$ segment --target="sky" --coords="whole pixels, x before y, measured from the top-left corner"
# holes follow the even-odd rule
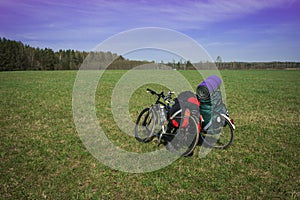
[[[106,0],[75,0],[71,1],[61,0],[0,0],[0,37],[20,41],[33,47],[50,48],[56,51],[60,49],[69,49],[89,51],[102,42],[116,34],[133,29],[147,27],[159,27],[173,30],[186,35],[201,45],[213,59],[220,55],[223,61],[248,61],[252,62],[265,61],[300,61],[300,0],[189,0],[118,0],[114,1]]]

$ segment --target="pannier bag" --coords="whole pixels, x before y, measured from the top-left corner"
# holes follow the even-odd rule
[[[183,128],[188,126],[190,116],[194,115],[196,120],[199,119],[200,114],[199,111],[200,102],[198,100],[195,94],[189,91],[185,91],[181,93],[180,93],[176,99],[174,100],[175,102],[173,106],[171,108],[169,114],[169,118],[173,127],[178,128]]]
[[[221,90],[220,92],[220,87],[222,83],[221,79],[217,76],[213,75],[205,79],[202,83],[198,85],[197,90],[197,98],[199,99],[200,103],[200,113],[202,116],[203,120],[202,124],[202,128],[212,134],[216,134],[219,133],[225,122],[220,120],[222,119],[219,114],[226,114],[227,110],[224,104],[223,105]]]

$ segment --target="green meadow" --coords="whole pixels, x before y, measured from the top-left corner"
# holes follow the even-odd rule
[[[221,70],[227,98],[227,107],[236,124],[235,139],[231,147],[226,150],[212,150],[205,158],[199,158],[196,152],[192,157],[180,158],[168,166],[156,171],[145,173],[129,173],[116,170],[105,165],[92,156],[86,148],[77,133],[73,119],[72,102],[72,93],[77,71],[40,71],[0,72],[0,199],[300,199],[300,136],[300,70]],[[155,143],[139,144],[135,138],[121,132],[116,125],[112,116],[110,98],[115,85],[125,71],[105,71],[99,83],[95,98],[97,115],[100,124],[113,142],[121,148],[134,152],[154,150],[158,148]],[[133,122],[142,109],[154,101],[145,91],[146,86],[138,89],[130,99],[130,116]],[[195,89],[202,79],[196,71],[181,71]],[[164,89],[158,85],[152,85],[153,89],[159,90]],[[196,147],[197,153],[200,147]]]

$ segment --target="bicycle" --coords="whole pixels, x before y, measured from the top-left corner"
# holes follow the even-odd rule
[[[185,156],[189,154],[193,151],[199,140],[198,127],[197,123],[195,119],[191,117],[189,117],[190,122],[188,126],[184,127],[177,128],[173,126],[170,122],[170,120],[175,119],[181,120],[180,111],[176,112],[173,116],[169,116],[169,113],[174,100],[172,97],[173,92],[169,91],[165,96],[163,92],[159,93],[155,91],[148,88],[147,92],[157,96],[156,102],[149,107],[142,110],[137,119],[135,127],[135,138],[140,142],[146,143],[150,141],[156,136],[158,145],[164,144],[168,150],[175,152],[183,156]],[[158,131],[155,129],[158,125],[159,127]]]
[[[217,121],[223,122],[223,128],[228,127],[230,128],[229,135],[229,141],[221,145],[216,145],[217,142],[224,141],[215,136],[226,135],[223,133],[229,133],[222,131],[218,134],[212,134],[206,129],[201,129],[201,114],[200,119],[196,118],[197,115],[193,115],[193,110],[189,111],[189,115],[181,115],[182,110],[180,109],[171,116],[169,113],[174,100],[172,97],[173,92],[169,91],[166,97],[163,92],[159,93],[151,89],[147,88],[147,92],[157,96],[156,102],[149,107],[142,110],[137,119],[135,127],[135,138],[140,142],[146,143],[151,141],[153,138],[158,137],[157,141],[158,145],[165,144],[168,150],[178,153],[183,156],[191,155],[195,148],[200,143],[199,139],[201,138],[202,143],[209,147],[220,148],[224,149],[229,147],[233,141],[235,128],[228,115],[221,115],[217,117]],[[185,117],[188,117],[189,123],[186,127],[174,127],[171,122],[175,118],[180,121]],[[157,133],[155,132],[155,128],[159,125],[160,127]],[[198,127],[200,122],[200,128]]]
[[[158,141],[160,142],[162,138],[162,134],[158,135],[159,133],[155,134],[154,131],[155,127],[160,123],[162,125],[161,128],[160,133],[166,134],[165,125],[164,127],[165,123],[167,120],[166,116],[167,112],[171,106],[170,107],[170,102],[172,99],[171,95],[172,96],[173,92],[169,91],[166,97],[163,92],[159,93],[155,91],[148,88],[147,87],[147,92],[149,92],[153,95],[157,95],[157,99],[156,102],[149,107],[146,108],[142,110],[137,119],[135,127],[135,138],[140,142],[148,143],[153,137],[158,136],[159,140]],[[158,112],[160,117],[159,119],[158,117]],[[157,121],[160,119],[160,122]],[[163,99],[163,101],[160,100]],[[140,124],[141,121],[141,126]]]

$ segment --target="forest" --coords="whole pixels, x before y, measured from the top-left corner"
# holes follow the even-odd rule
[[[88,54],[87,52],[83,52],[71,50],[60,50],[56,52],[49,48],[39,49],[41,48],[35,48],[17,41],[11,40],[4,38],[0,38],[0,71],[30,70],[65,70],[78,69],[84,59]]]
[[[144,61],[130,60],[111,52],[89,52],[67,49],[69,50],[63,50],[55,51],[50,48],[39,48],[32,47],[21,42],[0,37],[0,71],[48,70],[78,70],[84,62],[85,58],[88,56],[97,56],[97,58],[114,59],[114,62],[109,65],[108,69],[123,69],[127,70],[146,63],[154,63],[154,61]],[[276,61],[272,62],[222,62],[221,58],[219,55],[215,63],[207,62],[192,63],[189,61],[179,62],[157,63],[159,67],[160,64],[169,66],[173,69],[184,70],[193,70],[196,66],[201,69],[209,69],[212,65],[216,64],[219,69],[300,69],[300,62],[280,62]]]

